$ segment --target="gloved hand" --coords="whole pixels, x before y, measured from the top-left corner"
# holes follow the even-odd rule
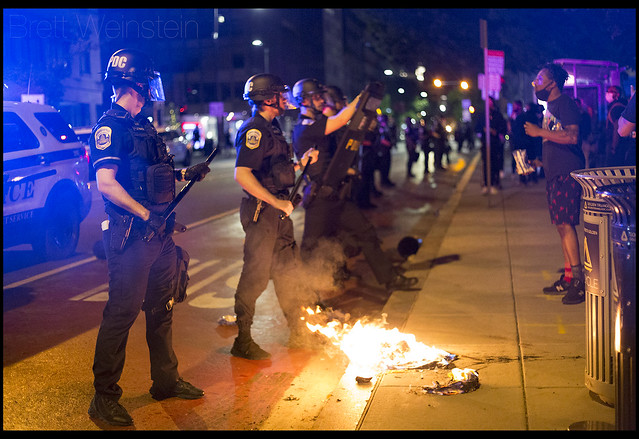
[[[185,169],[184,176],[184,180],[187,181],[193,180],[200,181],[203,179],[210,170],[209,166],[204,162],[194,165],[189,167]]]
[[[165,219],[160,215],[151,211],[149,218],[146,222],[147,223],[147,227],[151,229],[157,235],[161,234],[164,230],[166,226]]]

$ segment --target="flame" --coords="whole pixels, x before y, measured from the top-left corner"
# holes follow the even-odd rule
[[[379,321],[359,320],[352,325],[334,318],[325,322],[313,323],[308,320],[324,320],[331,319],[321,315],[322,311],[319,307],[315,309],[305,308],[308,318],[302,318],[310,331],[323,335],[334,345],[338,347],[350,360],[350,367],[359,377],[371,377],[387,370],[418,368],[426,366],[447,366],[456,356],[435,347],[428,346],[417,341],[414,335],[402,333],[396,328],[390,329],[386,328],[385,316]]]
[[[464,369],[454,368],[449,373],[450,378],[454,381],[467,381],[473,378],[478,377],[478,373],[474,370],[469,368]]]

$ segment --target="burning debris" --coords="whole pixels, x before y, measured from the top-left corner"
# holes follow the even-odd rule
[[[423,389],[424,393],[431,394],[445,395],[446,396],[472,392],[480,387],[480,385],[477,371],[468,368],[464,369],[454,368],[448,374],[449,381],[441,385],[438,381],[434,381],[432,386],[424,386]]]
[[[232,326],[237,324],[237,319],[235,315],[225,315],[221,317],[220,318],[217,323],[221,326]]]
[[[362,319],[352,324],[348,322],[350,315],[340,315],[331,309],[323,310],[318,307],[316,309],[306,308],[304,320],[309,330],[322,335],[341,350],[350,360],[350,368],[355,371],[356,381],[360,384],[370,383],[373,377],[381,373],[392,370],[451,368],[457,356],[440,349],[426,345],[416,340],[414,335],[402,333],[396,328],[390,329],[386,328],[387,323],[383,314],[381,320],[373,321]],[[437,381],[434,386],[423,389],[428,393],[433,393],[450,395],[472,391],[479,387],[478,374],[474,370],[453,368],[449,373],[450,381],[441,386]]]

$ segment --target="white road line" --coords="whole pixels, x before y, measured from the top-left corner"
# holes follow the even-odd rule
[[[201,289],[205,287],[215,280],[221,277],[230,273],[243,265],[243,260],[239,260],[234,263],[229,265],[210,276],[194,284],[187,287],[187,294],[190,296]]]
[[[12,283],[8,285],[3,285],[3,290],[14,288],[21,286],[34,281],[42,279],[47,277],[78,266],[97,260],[96,256],[93,256],[61,267],[36,275],[23,280]]]
[[[8,285],[3,285],[3,291],[7,289],[15,288],[47,277],[84,264],[97,260],[95,256],[88,258],[69,264],[19,281],[14,282]],[[187,230],[221,218],[234,214],[240,210],[236,208],[192,223],[187,225],[186,224]]]

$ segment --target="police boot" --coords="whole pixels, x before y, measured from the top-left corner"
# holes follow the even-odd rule
[[[99,419],[111,425],[118,426],[128,426],[133,425],[133,420],[124,407],[118,403],[115,399],[109,398],[103,395],[95,394],[90,404],[88,411],[90,417]]]
[[[265,351],[256,343],[253,340],[250,333],[250,326],[242,323],[238,322],[238,328],[239,332],[231,349],[231,353],[233,356],[252,360],[264,360],[270,358],[270,353]]]

